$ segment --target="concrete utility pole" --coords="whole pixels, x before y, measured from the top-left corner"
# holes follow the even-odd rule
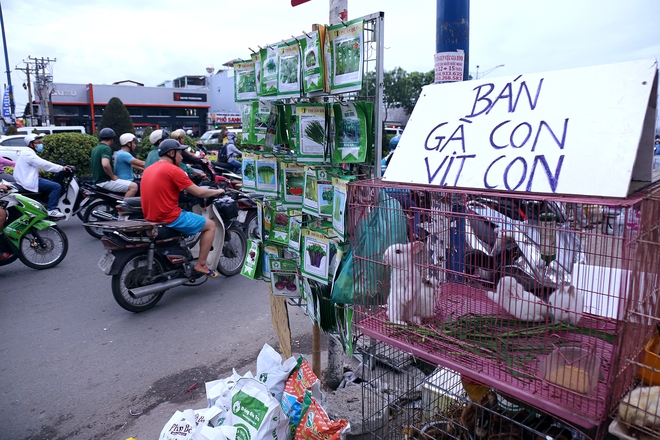
[[[28,61],[23,61],[27,66],[23,69],[16,68],[25,72],[27,76],[28,90],[30,106],[30,125],[34,126],[34,111],[32,105],[32,91],[30,77],[32,72],[34,72],[35,78],[35,93],[39,100],[41,120],[41,125],[50,125],[52,118],[52,109],[50,92],[52,88],[53,79],[52,75],[47,74],[47,69],[49,72],[49,64],[58,60],[42,57],[40,58],[28,56]]]

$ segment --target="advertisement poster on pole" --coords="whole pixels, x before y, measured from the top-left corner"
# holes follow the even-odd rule
[[[434,57],[435,73],[435,78],[434,83],[458,82],[463,80],[463,76],[465,59],[465,53],[461,50],[453,52],[444,52],[436,53]]]

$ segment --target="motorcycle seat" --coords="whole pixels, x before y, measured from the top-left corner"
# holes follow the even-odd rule
[[[128,206],[132,208],[141,208],[141,198],[139,197],[127,197],[129,198],[124,198],[123,202]]]
[[[158,232],[156,239],[161,240],[178,237],[182,236],[182,233],[178,231],[163,225],[157,228]]]
[[[83,188],[84,188],[94,192],[113,195],[123,195],[123,193],[108,190],[90,182],[85,182],[82,184]]]
[[[37,198],[37,197],[42,194],[39,192],[35,192],[27,190],[16,182],[11,182],[11,185],[14,186],[21,195],[27,196],[31,198]]]

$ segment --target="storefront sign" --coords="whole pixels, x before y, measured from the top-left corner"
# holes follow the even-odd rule
[[[230,124],[228,123],[237,124],[241,123],[241,113],[215,113],[215,123],[220,124]]]
[[[631,180],[646,182],[659,180],[653,171],[653,135],[658,83],[658,66],[655,58],[631,62],[585,68],[483,80],[429,85],[424,88],[384,176],[384,180],[443,186],[514,191],[623,197],[628,196]]]
[[[178,101],[207,102],[207,95],[202,93],[184,93],[176,92],[172,95],[174,96],[174,101]]]

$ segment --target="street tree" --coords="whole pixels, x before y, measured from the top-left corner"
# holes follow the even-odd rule
[[[110,100],[104,110],[98,128],[99,131],[104,128],[109,128],[113,129],[116,135],[115,140],[115,148],[119,149],[119,136],[125,133],[134,133],[134,129],[131,117],[128,111],[120,99],[116,97],[110,98]]]

